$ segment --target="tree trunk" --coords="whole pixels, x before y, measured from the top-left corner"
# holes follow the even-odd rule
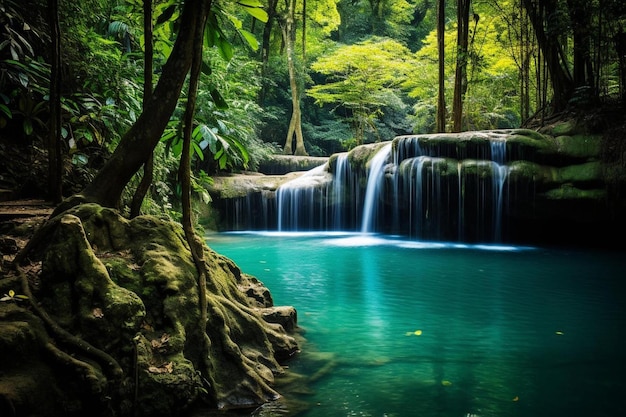
[[[295,36],[294,28],[295,0],[289,0],[289,7],[283,28],[283,36],[286,46],[290,86],[292,99],[292,115],[287,135],[283,152],[285,154],[292,154],[292,145],[294,134],[296,141],[296,146],[295,155],[299,155],[304,156],[308,155],[305,148],[304,143],[301,125],[300,97],[297,84],[295,64],[294,41]]]
[[[553,92],[552,109],[553,112],[559,112],[565,108],[573,92],[573,81],[571,76],[568,71],[566,64],[562,59],[561,47],[555,36],[547,36],[546,27],[550,25],[549,18],[554,15],[556,8],[555,0],[546,0],[538,3],[533,0],[522,0],[532,26],[550,76],[550,80]]]
[[[145,39],[144,68],[143,103],[142,108],[144,109],[152,94],[153,66],[153,35],[152,12],[152,0],[144,0],[143,7],[144,39]],[[143,176],[133,196],[130,211],[130,217],[133,218],[139,215],[141,211],[141,205],[152,183],[153,177],[154,152],[151,152],[143,168]]]
[[[162,74],[153,93],[144,110],[135,123],[123,137],[113,154],[94,179],[82,192],[82,199],[87,201],[96,202],[104,206],[117,207],[122,191],[128,182],[146,160],[158,143],[167,124],[175,108],[191,64],[193,52],[193,39],[196,25],[200,24],[205,21],[208,10],[199,13],[202,8],[202,0],[186,0],[181,17],[180,27],[185,29],[180,31],[170,56],[163,68]]]
[[[438,0],[437,13],[437,35],[438,57],[438,101],[436,119],[436,132],[445,132],[446,120],[445,87],[445,64],[444,60],[445,56],[445,45],[444,41],[445,35],[445,0]]]
[[[457,53],[456,62],[455,83],[453,97],[453,132],[459,132],[462,130],[463,108],[464,97],[467,89],[467,73],[468,51],[469,16],[470,6],[470,0],[458,0],[457,5]]]
[[[199,325],[200,329],[206,329],[207,321],[207,277],[208,273],[204,260],[203,242],[198,239],[193,226],[191,204],[191,146],[197,96],[198,82],[202,65],[202,54],[204,31],[206,20],[201,20],[196,26],[194,31],[193,54],[190,74],[187,100],[184,117],[183,138],[183,145],[179,169],[179,179],[181,183],[182,195],[182,226],[198,274],[197,287],[199,296],[198,303],[200,312]],[[203,351],[209,352],[210,344],[207,334],[203,330]],[[203,364],[205,375],[208,379],[210,365],[208,359],[205,355]],[[210,9],[210,1],[203,5],[202,9]],[[199,13],[206,16],[208,13]]]
[[[259,99],[258,101],[260,105],[264,104],[266,95],[267,93],[268,85],[265,80],[268,71],[272,28],[276,17],[276,7],[279,0],[269,0],[267,9],[268,19],[264,26],[262,38],[262,45],[261,50],[263,85],[259,94]]]
[[[526,121],[530,116],[530,69],[532,48],[531,47],[531,39],[528,28],[529,26],[528,17],[523,8],[520,1],[518,11],[521,18],[519,19],[520,39],[521,48],[520,49],[520,72],[519,76],[520,82],[520,113],[522,121]]]
[[[62,171],[61,132],[61,81],[60,77],[61,57],[60,31],[58,15],[58,0],[48,0],[49,25],[51,34],[52,54],[50,81],[50,121],[48,141],[48,165],[49,197],[56,205],[62,201]]]
[[[567,0],[571,25],[573,33],[573,79],[575,87],[588,86],[594,86],[594,78],[593,67],[591,57],[591,36],[590,32],[592,25],[591,21],[592,13],[589,0]]]

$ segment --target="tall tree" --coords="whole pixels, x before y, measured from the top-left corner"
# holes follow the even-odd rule
[[[144,74],[143,97],[143,106],[144,110],[152,94],[153,80],[153,32],[152,9],[152,0],[144,0],[143,5],[143,21],[145,45],[144,50]],[[133,196],[130,209],[130,214],[131,218],[139,215],[141,210],[141,206],[152,182],[153,178],[154,152],[150,152],[148,158],[144,164],[142,178]]]
[[[262,75],[264,79],[267,77],[269,69],[269,61],[271,45],[272,28],[277,17],[277,8],[278,0],[268,0],[267,13],[268,17],[263,29],[261,48],[261,67]],[[261,90],[259,94],[259,102],[262,106],[264,103],[268,88],[268,83],[264,82]]]
[[[50,122],[48,138],[48,175],[50,198],[54,203],[60,203],[62,199],[62,166],[61,133],[61,48],[58,0],[48,0],[48,10],[52,49],[51,60],[50,89],[49,101],[50,105]]]
[[[559,37],[562,35],[563,29],[556,17],[558,14],[558,4],[557,0],[544,0],[540,1],[532,0],[522,0],[523,4],[533,28],[536,38],[548,71],[553,93],[552,102],[552,111],[557,112],[562,110],[566,107],[567,103],[573,92],[574,84],[572,76],[570,72],[563,46],[559,41]]]
[[[302,131],[300,93],[298,83],[296,72],[296,61],[294,48],[295,38],[295,12],[296,0],[288,0],[288,5],[287,10],[284,18],[282,22],[282,31],[286,49],[292,104],[292,114],[289,126],[283,151],[284,154],[293,154],[292,145],[295,136],[296,145],[295,154],[303,156],[308,154],[304,145],[304,140]]]
[[[192,49],[192,59],[190,71],[188,92],[183,124],[183,148],[179,168],[179,178],[182,190],[182,225],[198,275],[197,288],[198,288],[200,313],[199,322],[200,328],[206,329],[207,321],[207,272],[203,252],[202,241],[199,241],[194,229],[191,211],[191,145],[194,126],[196,104],[198,92],[198,87],[202,64],[202,54],[205,25],[211,6],[212,0],[203,2],[199,15],[206,17],[205,19],[197,23],[194,31]],[[210,341],[203,331],[203,349],[209,350]],[[209,368],[208,359],[205,358],[203,365],[205,371]]]
[[[436,120],[436,128],[437,132],[445,132],[446,120],[445,84],[445,0],[438,0],[437,7],[437,39],[438,61],[438,94]]]
[[[463,104],[468,82],[467,76],[469,28],[469,24],[470,6],[471,0],[457,0],[457,43],[456,66],[453,97],[453,108],[452,112],[453,122],[453,132],[460,132],[462,128],[463,114]]]
[[[594,15],[592,8],[592,2],[588,0],[567,0],[569,14],[573,35],[573,80],[575,87],[588,86],[590,87],[594,85],[594,70],[592,62],[591,41],[591,32],[593,27],[591,22]]]

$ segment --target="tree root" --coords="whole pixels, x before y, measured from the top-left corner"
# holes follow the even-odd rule
[[[102,388],[106,386],[107,380],[104,376],[97,374],[94,367],[87,363],[73,357],[60,349],[52,343],[49,342],[45,343],[45,348],[51,355],[55,361],[65,366],[76,370],[89,385],[91,393],[98,394],[102,393]]]
[[[48,329],[59,342],[64,345],[75,350],[79,353],[91,358],[99,364],[112,379],[119,380],[123,375],[123,370],[116,360],[105,352],[93,346],[84,340],[78,337],[73,335],[64,329],[50,317],[47,313],[39,304],[31,292],[27,276],[15,263],[14,266],[15,270],[19,276],[22,284],[22,291],[28,298],[30,305],[35,313],[40,317]],[[58,354],[54,355],[58,358],[64,357]],[[73,360],[83,364],[89,366],[83,362]],[[87,374],[96,378],[92,373]]]

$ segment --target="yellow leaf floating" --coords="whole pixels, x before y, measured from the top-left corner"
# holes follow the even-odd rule
[[[418,336],[422,335],[422,330],[416,330],[414,333],[414,335]]]
[[[520,397],[516,396],[511,400],[514,402],[520,401],[519,400],[519,398]]]
[[[444,386],[451,386],[452,384],[452,382],[447,380],[442,380],[441,385]]]
[[[564,335],[564,332],[562,331],[556,331],[555,334],[558,335]]]

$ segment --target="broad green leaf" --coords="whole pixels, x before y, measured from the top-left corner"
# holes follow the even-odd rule
[[[176,10],[176,5],[171,5],[165,9],[161,15],[159,15],[156,21],[156,25],[159,25],[164,23],[171,19],[171,18]]]
[[[10,119],[12,118],[12,113],[9,107],[3,104],[0,104],[0,111],[3,113]]]
[[[204,161],[204,155],[202,150],[195,141],[191,143],[191,155],[192,157],[194,152],[202,162],[203,159]]]
[[[19,73],[19,80],[23,87],[27,88],[29,83],[29,79],[27,74],[23,73]]]
[[[202,201],[206,204],[210,203],[212,200],[210,195],[205,189],[198,191],[198,193],[200,196]]]
[[[234,51],[232,46],[223,36],[219,36],[219,38],[217,38],[217,44],[218,50],[220,54],[225,61],[230,61],[234,55]]]
[[[205,61],[203,59],[201,67],[201,72],[206,75],[208,76],[212,74],[212,70],[210,65]]]
[[[209,92],[217,108],[223,110],[228,109],[228,104],[221,94],[219,92],[217,89],[213,89]]]
[[[237,3],[244,8],[244,10],[257,19],[265,23],[268,21],[268,17],[267,13],[263,8],[264,5],[258,0],[238,0]]]
[[[259,47],[259,44],[256,38],[252,33],[247,31],[241,28],[239,32],[254,51],[257,51]]]
[[[263,3],[259,0],[237,0],[237,3],[242,6],[253,7],[263,7]]]
[[[255,18],[262,22],[266,23],[269,19],[268,15],[266,11],[260,8],[243,7],[245,8],[243,9]]]

